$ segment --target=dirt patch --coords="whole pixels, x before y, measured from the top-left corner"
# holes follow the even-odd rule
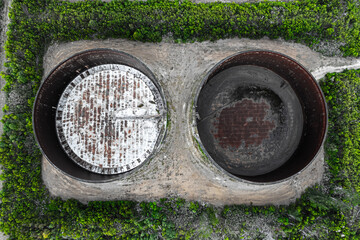
[[[63,199],[74,198],[81,201],[125,199],[132,200],[153,200],[165,197],[181,197],[186,199],[207,202],[217,205],[251,203],[256,205],[271,204],[288,204],[295,201],[307,187],[320,181],[323,174],[323,150],[318,156],[308,167],[294,177],[275,184],[253,184],[248,182],[236,180],[218,169],[210,162],[203,158],[192,135],[191,112],[194,95],[204,76],[214,65],[224,58],[241,51],[253,49],[266,49],[280,52],[295,59],[312,72],[324,66],[331,64],[339,67],[355,63],[354,59],[342,59],[325,57],[300,44],[288,43],[281,40],[275,40],[263,39],[259,40],[239,39],[238,38],[211,42],[180,44],[169,43],[165,41],[159,44],[135,42],[123,40],[83,41],[61,44],[55,44],[49,48],[44,59],[45,76],[60,62],[77,53],[85,50],[99,48],[110,48],[126,52],[134,56],[144,63],[154,73],[163,89],[169,106],[171,125],[162,147],[155,157],[134,174],[112,182],[97,184],[81,182],[63,174],[53,167],[47,160],[43,159],[43,178],[52,195],[62,197]]]

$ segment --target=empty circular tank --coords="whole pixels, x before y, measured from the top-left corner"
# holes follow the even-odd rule
[[[197,127],[198,139],[201,148],[212,162],[219,168],[234,177],[254,182],[276,182],[290,177],[304,169],[316,156],[325,138],[327,127],[327,107],[321,89],[310,73],[294,60],[280,53],[260,50],[238,53],[223,60],[210,70],[203,80],[197,92],[194,103],[194,120]]]
[[[54,166],[66,174],[78,179],[86,181],[99,182],[112,180],[133,172],[150,159],[159,147],[166,130],[166,106],[162,91],[151,71],[137,59],[125,53],[108,49],[95,49],[76,54],[60,64],[52,71],[41,85],[36,98],[33,113],[33,123],[35,135],[43,153]]]

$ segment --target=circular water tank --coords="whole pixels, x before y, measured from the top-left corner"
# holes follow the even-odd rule
[[[166,104],[160,87],[151,71],[137,59],[125,53],[107,49],[96,49],[77,54],[60,64],[50,73],[41,86],[36,97],[33,114],[34,131],[41,149],[48,160],[56,167],[70,176],[87,181],[105,181],[117,178],[137,169],[151,158],[163,139],[166,129]]]
[[[247,51],[229,57],[221,61],[205,76],[197,93],[194,106],[195,120],[201,148],[216,166],[235,177],[255,182],[273,182],[285,179],[297,173],[306,167],[316,156],[325,138],[327,126],[327,111],[325,99],[320,88],[310,73],[294,60],[280,53],[268,51]]]

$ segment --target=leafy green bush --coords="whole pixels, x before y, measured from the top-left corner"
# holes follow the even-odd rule
[[[13,0],[9,15],[11,20],[6,46],[7,71],[1,74],[6,81],[4,90],[19,95],[17,104],[8,102],[5,108],[4,132],[0,142],[0,159],[3,171],[1,177],[4,181],[0,214],[1,218],[0,229],[14,239],[85,239],[172,238],[195,239],[207,236],[220,238],[246,236],[246,231],[254,231],[247,223],[260,218],[268,219],[267,225],[275,238],[308,238],[306,229],[312,229],[320,238],[329,236],[333,239],[344,237],[356,239],[359,234],[359,221],[356,217],[359,203],[358,194],[354,194],[351,189],[359,190],[359,103],[357,98],[359,91],[358,71],[329,75],[323,86],[330,108],[329,140],[326,147],[329,157],[329,165],[334,176],[333,180],[350,190],[340,192],[331,186],[328,190],[311,189],[295,204],[287,208],[239,206],[229,206],[220,210],[192,202],[186,203],[182,200],[163,200],[159,202],[139,203],[126,201],[94,202],[85,205],[73,200],[52,199],[41,181],[40,151],[35,143],[32,131],[31,113],[35,95],[43,73],[42,66],[43,55],[49,44],[58,41],[71,41],[83,39],[126,38],[131,40],[159,42],[165,36],[172,37],[175,42],[213,40],[232,37],[260,38],[265,36],[302,42],[310,46],[321,41],[334,41],[342,43],[341,50],[345,56],[358,56],[360,47],[359,34],[359,5],[357,0],[308,0],[289,2],[267,2],[236,4],[224,3],[195,4],[188,1],[151,0],[144,2],[114,0],[108,3],[100,1],[82,1],[74,3],[52,0]],[[253,237],[263,237],[263,230],[255,230]]]
[[[330,169],[334,176],[333,180],[335,184],[340,184],[347,188],[354,189],[360,193],[360,70],[352,70],[341,73],[335,73],[327,74],[325,79],[322,83],[322,88],[325,94],[329,109],[329,132],[326,145],[326,151],[328,155],[328,162]]]
[[[360,223],[357,217],[358,206],[360,203],[360,196],[355,192],[340,190],[334,190],[335,186],[333,185],[330,190],[326,190],[322,187],[309,188],[296,203],[291,205],[282,211],[281,210],[278,219],[282,229],[286,234],[285,239],[359,239],[360,229]]]

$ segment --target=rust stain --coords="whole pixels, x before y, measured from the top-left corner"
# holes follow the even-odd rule
[[[220,145],[224,148],[229,146],[237,148],[244,142],[246,147],[253,145],[257,146],[261,145],[263,140],[270,137],[268,136],[275,127],[275,122],[264,120],[267,112],[270,108],[268,104],[262,101],[259,103],[249,99],[244,99],[233,106],[223,109],[214,125],[215,129],[217,129],[217,133],[213,135],[218,139]]]
[[[155,101],[152,91],[147,84],[142,83],[144,80],[148,82],[151,80],[143,77],[138,79],[136,74],[132,76],[134,70],[125,72],[106,70],[101,70],[97,72],[90,69],[90,74],[83,79],[74,80],[67,91],[60,100],[65,109],[59,108],[57,114],[61,114],[64,109],[64,113],[57,121],[57,130],[64,139],[71,144],[71,149],[66,150],[68,154],[76,162],[89,170],[105,174],[113,172],[121,172],[121,168],[124,170],[135,167],[140,163],[133,160],[140,159],[145,160],[148,154],[147,149],[151,150],[156,142],[158,132],[156,119],[135,120],[143,115],[138,115],[138,106],[144,102]],[[157,106],[147,105],[140,114],[156,115]],[[150,123],[151,128],[143,128],[144,121],[149,125]],[[134,149],[141,149],[141,151],[134,151]],[[70,122],[66,125],[65,126],[65,122]]]

